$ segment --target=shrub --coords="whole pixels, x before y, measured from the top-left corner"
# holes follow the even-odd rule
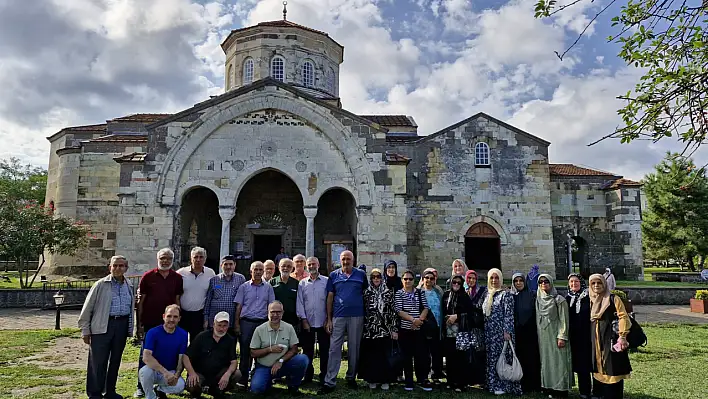
[[[702,300],[708,300],[708,290],[697,290],[695,295],[695,299]]]
[[[624,291],[618,290],[612,290],[611,293],[621,298],[621,300],[625,302],[628,300],[628,296],[627,295]]]

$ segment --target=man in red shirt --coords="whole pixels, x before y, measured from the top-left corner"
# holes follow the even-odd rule
[[[166,307],[173,304],[180,305],[180,297],[183,293],[183,278],[172,269],[174,254],[170,248],[164,248],[157,252],[158,267],[144,273],[139,284],[140,299],[138,303],[138,337],[144,338],[144,333],[155,327],[163,324],[162,316]],[[144,397],[143,388],[138,380],[138,385],[134,397]],[[138,370],[144,366],[142,353],[143,349],[141,348]]]

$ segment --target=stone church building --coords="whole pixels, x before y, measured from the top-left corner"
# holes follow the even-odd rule
[[[481,112],[436,132],[420,132],[412,115],[360,115],[347,111],[340,102],[339,67],[344,59],[344,48],[327,34],[283,19],[234,30],[221,45],[226,55],[225,92],[175,114],[137,114],[116,118],[97,125],[67,127],[48,138],[51,145],[46,203],[57,212],[91,225],[90,243],[73,257],[53,256],[48,261],[54,275],[104,274],[106,261],[115,253],[128,256],[132,274],[154,267],[157,249],[173,247],[178,263],[187,263],[191,246],[199,245],[207,248],[210,267],[218,268],[219,257],[229,253],[240,256],[239,271],[246,274],[251,261],[274,258],[282,246],[290,256],[299,253],[318,256],[322,265],[334,263],[343,249],[353,249],[358,264],[381,266],[387,258],[419,271],[431,266],[448,275],[454,258],[463,258],[472,269],[483,270],[499,266],[508,277],[514,270],[528,270],[533,264],[560,276],[566,276],[570,260],[586,274],[612,266],[616,274],[634,277],[642,274],[641,217],[641,185],[612,173],[569,164],[549,164],[547,141]]]

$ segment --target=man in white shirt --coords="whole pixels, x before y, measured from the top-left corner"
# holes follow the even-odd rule
[[[189,333],[190,342],[203,330],[204,312],[205,301],[211,278],[215,276],[215,272],[210,268],[204,266],[207,255],[205,248],[195,247],[190,252],[191,266],[181,268],[176,272],[181,275],[183,280],[183,288],[184,292],[180,299],[181,308],[182,312],[179,326]]]

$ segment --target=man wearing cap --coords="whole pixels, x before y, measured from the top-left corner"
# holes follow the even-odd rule
[[[204,310],[204,329],[211,327],[216,314],[220,312],[227,312],[229,316],[229,320],[234,320],[234,314],[235,306],[233,302],[239,287],[245,282],[245,277],[241,274],[235,272],[235,257],[232,255],[226,255],[221,262],[222,273],[211,278],[206,296]]]
[[[225,398],[224,391],[233,389],[242,376],[237,368],[236,345],[236,340],[228,334],[230,318],[229,313],[222,311],[216,314],[213,320],[213,329],[205,331],[196,336],[187,349],[183,361],[188,374],[186,389],[195,399],[201,397],[202,392],[207,392],[216,399]]]

